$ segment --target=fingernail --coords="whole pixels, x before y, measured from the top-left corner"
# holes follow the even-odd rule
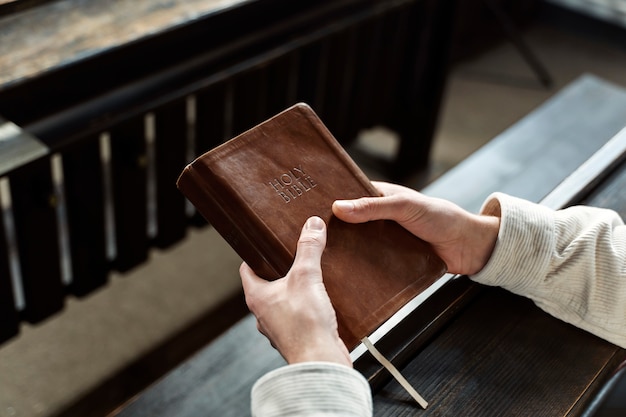
[[[310,230],[323,230],[325,226],[324,222],[321,218],[313,216],[315,217],[310,217],[307,221],[305,227]]]
[[[344,200],[338,200],[334,203],[336,207],[337,208],[344,212],[351,212],[354,210],[355,206],[353,202],[352,201]]]

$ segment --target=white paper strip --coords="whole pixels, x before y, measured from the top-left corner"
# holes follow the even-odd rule
[[[367,337],[364,337],[361,341],[379,363],[387,369],[396,380],[415,400],[423,409],[427,409],[428,403],[410,384],[401,374],[394,365],[381,354],[375,347]]]

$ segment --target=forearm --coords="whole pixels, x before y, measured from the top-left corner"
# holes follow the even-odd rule
[[[593,333],[622,347],[626,347],[626,227],[617,214],[611,211],[586,207],[576,207],[556,212],[540,206],[502,194],[494,194],[484,205],[482,214],[501,216],[501,225],[497,243],[491,258],[482,270],[471,278],[484,284],[500,286],[518,294],[531,298],[539,307],[556,317]]]
[[[352,368],[332,363],[318,362],[310,362],[285,366],[269,373],[257,381],[252,390],[251,403],[253,417],[322,415],[329,416],[372,416],[372,404],[370,388],[364,377]]]

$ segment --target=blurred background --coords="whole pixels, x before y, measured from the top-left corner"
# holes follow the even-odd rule
[[[2,175],[12,187],[3,197],[7,268],[2,283],[6,335],[0,347],[0,416],[99,416],[123,403],[222,332],[246,313],[237,272],[240,260],[211,227],[205,227],[180,200],[176,209],[187,214],[178,237],[169,239],[160,233],[172,222],[158,200],[177,193],[172,182],[186,160],[259,121],[292,100],[309,101],[372,179],[395,180],[420,190],[580,76],[588,73],[626,88],[626,0],[606,0],[461,0],[417,10],[405,0],[413,21],[404,22],[385,1],[360,2],[386,15],[382,23],[358,20],[371,11],[357,8],[358,2],[302,2],[302,12],[301,26],[316,34],[311,40],[281,21],[292,10],[276,1],[192,1],[0,0],[0,114],[42,147],[51,195],[66,199],[68,218],[72,219],[72,189],[84,205],[96,188],[101,229],[82,233],[62,216],[52,218],[58,229],[69,228],[74,278],[63,273],[63,239],[52,252],[23,242],[45,242],[46,228],[36,198],[19,197],[18,185],[31,191],[41,185],[38,153],[17,169],[9,152],[0,157]],[[387,56],[389,64],[371,75],[378,54],[394,49],[384,31],[395,26],[399,35],[413,36],[414,27],[427,27],[435,22],[427,55],[417,42]],[[358,25],[334,36],[331,48],[314,29],[331,17]],[[137,225],[144,231],[141,254],[127,262],[120,254],[137,252],[130,235]],[[95,267],[102,278],[76,290],[78,267],[88,272]],[[57,277],[55,283],[33,289],[27,274]],[[76,264],[77,253],[93,247],[101,252],[97,261],[87,257],[86,266]],[[271,104],[261,110],[248,99],[266,81],[262,94]],[[158,180],[163,165],[169,167],[166,185],[174,191],[162,192]],[[247,46],[253,29],[267,35],[261,45]],[[137,223],[131,203],[140,193],[144,205]],[[130,153],[133,165],[117,172],[114,164]],[[400,88],[382,76],[402,78],[406,69],[412,74]],[[53,293],[57,306],[30,309]],[[51,260],[25,257],[30,252],[48,252]],[[349,79],[354,98],[339,96]],[[418,135],[423,135],[418,149],[406,144]],[[406,162],[401,153],[417,152],[419,158]],[[23,255],[18,261],[11,253],[12,241]],[[47,269],[46,262],[59,263],[60,274]],[[292,79],[288,74],[295,67],[308,69]],[[368,104],[373,101],[392,104],[381,110]],[[103,169],[90,183],[92,165]],[[216,34],[201,28],[215,20]],[[278,54],[278,50],[299,51],[297,57]],[[219,116],[219,128],[202,122]],[[373,57],[361,58],[356,51],[373,51]],[[288,78],[293,82],[281,88],[276,79]],[[92,138],[89,160],[84,138]],[[363,109],[363,115],[352,117],[351,108]],[[162,145],[158,141],[170,134],[173,142]],[[419,106],[412,105],[417,95],[426,98]],[[116,218],[118,225],[104,220],[108,214]],[[342,68],[335,78],[327,68]],[[316,82],[302,80],[313,71]],[[380,97],[370,97],[370,90],[381,90]],[[395,89],[411,92],[394,98]],[[351,73],[343,66],[351,56]],[[10,239],[13,222],[18,238]],[[424,70],[424,60],[437,64]],[[58,205],[52,205],[53,216],[59,215]],[[242,75],[231,68],[249,68]],[[240,26],[234,28],[230,19],[239,19]],[[288,62],[283,69],[273,59]],[[53,175],[57,163],[63,175]],[[326,78],[319,78],[322,61]],[[187,144],[174,151],[174,142]],[[276,100],[280,91],[287,99]],[[289,42],[279,45],[275,37]]]

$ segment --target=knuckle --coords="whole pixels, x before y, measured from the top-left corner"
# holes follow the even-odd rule
[[[300,236],[298,243],[302,246],[318,246],[322,244],[323,243],[320,235],[312,233],[305,233]]]
[[[312,275],[318,273],[320,269],[319,265],[317,265],[311,262],[300,262],[294,265],[291,272],[296,277],[307,277]]]
[[[245,302],[249,310],[254,313],[257,311],[257,305],[256,298],[250,294],[246,293],[245,294]]]
[[[364,198],[360,199],[358,203],[360,206],[360,211],[364,214],[366,218],[370,219],[375,212],[376,212],[378,207],[378,203],[375,198],[371,198],[367,197],[369,198]]]

